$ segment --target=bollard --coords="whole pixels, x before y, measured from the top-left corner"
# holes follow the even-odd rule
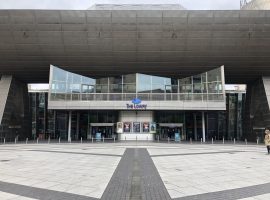
[[[214,143],[213,138],[212,136],[212,145]]]
[[[236,144],[235,137],[233,141],[235,145],[235,142]]]
[[[15,140],[14,143],[16,144],[17,143],[16,138],[15,136]]]
[[[82,136],[81,138],[81,145],[82,143]]]
[[[259,138],[257,138],[257,146],[259,143]]]
[[[115,142],[115,135],[114,137],[114,144]]]
[[[37,145],[39,142],[39,138],[37,138]]]
[[[201,145],[203,143],[203,139],[201,137]]]
[[[92,144],[93,142],[93,136],[92,138]]]
[[[6,142],[5,137],[4,139],[4,145]]]
[[[50,135],[48,138],[48,144],[50,144]]]
[[[158,143],[159,141],[159,134],[158,136]]]
[[[103,144],[104,142],[104,135],[103,137]]]
[[[59,136],[59,145],[61,141],[60,137]]]
[[[223,145],[225,143],[224,136],[223,138]]]
[[[126,140],[126,135],[125,137],[125,142]]]
[[[190,138],[190,144],[192,144],[192,138]]]
[[[26,138],[26,144],[28,144],[28,138]]]
[[[245,143],[247,146],[247,139],[245,139]]]
[[[168,136],[168,144],[170,142],[170,138]]]

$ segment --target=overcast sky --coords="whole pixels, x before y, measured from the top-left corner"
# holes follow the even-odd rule
[[[121,3],[126,4],[140,4],[147,3],[151,4],[174,3],[181,3],[185,8],[190,9],[199,9],[197,10],[204,9],[214,10],[216,9],[220,10],[225,9],[239,9],[240,5],[240,0],[0,0],[0,9],[67,9],[84,10],[92,5],[97,3],[102,4],[102,3],[121,4]]]

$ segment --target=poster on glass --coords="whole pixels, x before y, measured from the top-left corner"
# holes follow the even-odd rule
[[[139,133],[140,131],[140,122],[133,122],[133,132]]]
[[[156,133],[156,123],[155,122],[151,122],[150,125],[150,133]]]
[[[143,132],[147,132],[148,134],[149,130],[149,122],[143,122],[142,125],[143,129],[142,127],[143,131]]]
[[[123,133],[123,122],[117,122],[117,133]]]
[[[124,122],[124,129],[123,127],[124,130],[122,131],[126,132],[130,132],[131,130],[131,123],[129,122]]]

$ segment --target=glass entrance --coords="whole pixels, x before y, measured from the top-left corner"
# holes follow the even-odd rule
[[[175,140],[175,133],[179,133],[181,138],[183,131],[183,124],[170,124],[162,123],[164,124],[159,124],[159,130],[160,136],[160,140],[168,140],[168,138],[171,140]]]
[[[92,125],[90,124],[91,137],[96,138],[96,134],[99,133],[101,134],[101,138],[105,137],[103,138],[107,139],[108,138],[113,138],[114,132],[114,126],[112,125],[104,125],[106,126],[98,125],[100,126],[96,125]]]

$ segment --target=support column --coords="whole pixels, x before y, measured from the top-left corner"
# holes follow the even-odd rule
[[[202,113],[202,130],[203,138],[203,142],[206,142],[205,131],[205,116],[203,111]]]
[[[197,139],[197,122],[196,113],[194,113],[194,136],[195,142]]]
[[[80,114],[81,113],[77,112],[77,117],[76,130],[76,138],[78,141],[79,137],[79,126],[80,118]]]
[[[72,115],[72,111],[69,111],[68,125],[68,142],[71,142],[71,125]]]

